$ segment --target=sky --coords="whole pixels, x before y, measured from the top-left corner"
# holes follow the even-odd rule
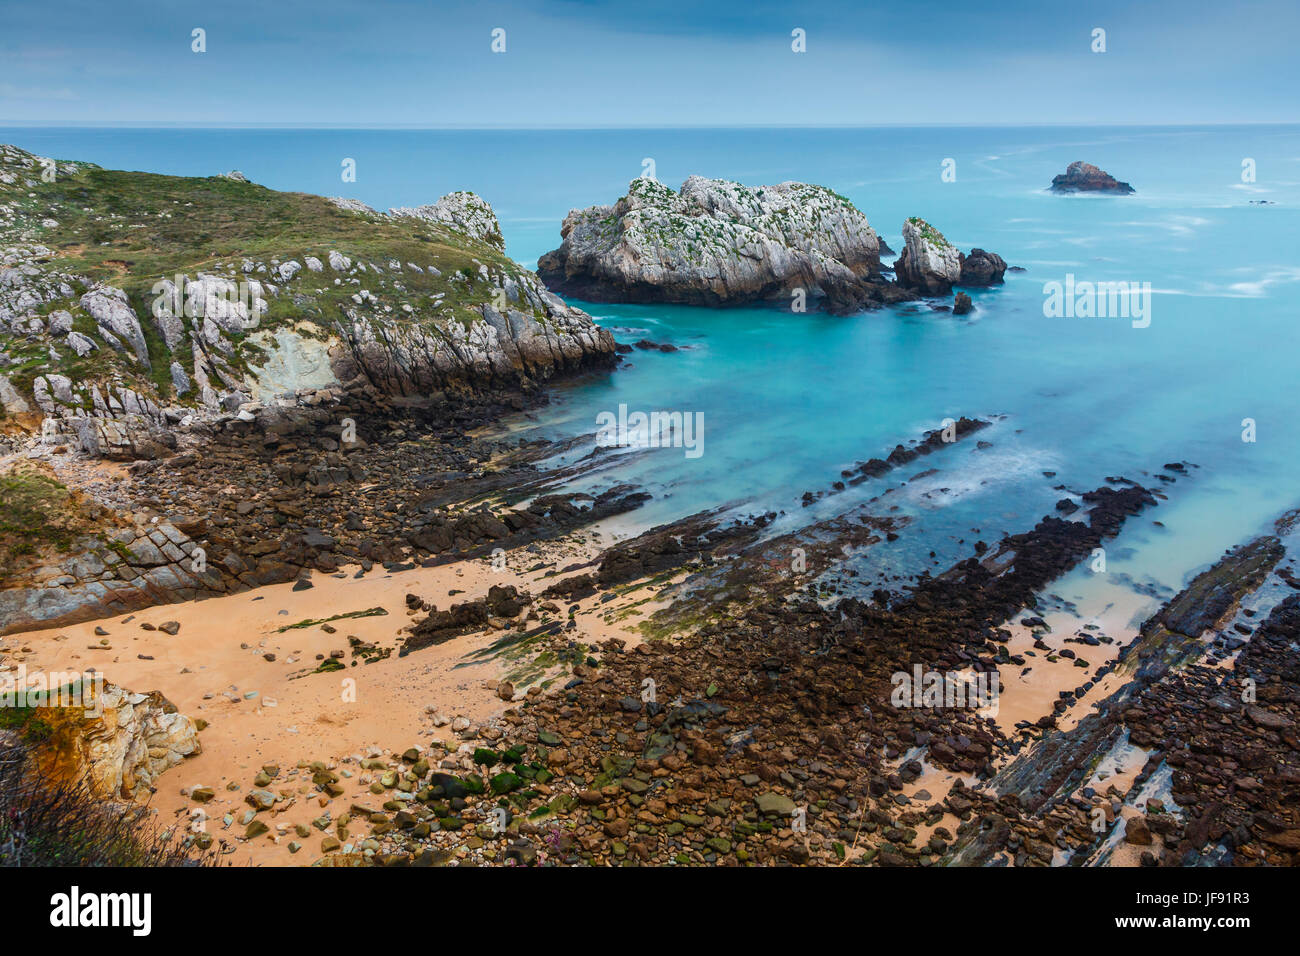
[[[928,2],[773,2],[769,0],[309,0],[116,0],[0,0],[0,125],[53,124],[494,127],[1155,124],[1296,122],[1300,97],[1300,4],[1293,0],[1230,3],[1183,0]],[[493,30],[504,30],[504,52],[493,52]],[[794,30],[803,30],[805,52],[792,50]],[[195,52],[194,30],[204,30],[205,51]],[[1104,30],[1105,52],[1094,52],[1096,30]]]

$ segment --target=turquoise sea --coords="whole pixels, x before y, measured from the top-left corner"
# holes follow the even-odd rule
[[[921,304],[842,318],[755,308],[723,310],[582,304],[625,343],[644,338],[684,347],[673,353],[635,351],[624,369],[559,387],[552,406],[511,427],[556,437],[595,432],[600,412],[672,410],[704,414],[704,454],[689,459],[679,447],[626,456],[588,483],[638,482],[656,496],[641,518],[656,522],[727,503],[747,512],[785,510],[789,525],[809,518],[799,496],[828,487],[842,469],[958,416],[1006,416],[982,435],[993,447],[958,446],[889,478],[895,484],[926,467],[942,469],[891,496],[917,521],[896,543],[870,551],[871,569],[911,573],[969,555],[972,541],[1026,530],[1064,495],[1055,484],[1081,493],[1118,474],[1163,488],[1170,499],[1130,525],[1109,550],[1107,575],[1073,575],[1059,593],[1094,612],[1151,601],[1300,502],[1300,441],[1296,421],[1300,296],[1300,126],[1186,128],[949,128],[537,131],[2,129],[0,140],[46,155],[164,173],[206,175],[236,168],[269,187],[356,197],[379,208],[426,203],[453,189],[473,189],[494,204],[512,256],[528,265],[559,242],[559,225],[569,208],[614,201],[651,158],[659,180],[675,187],[692,173],[759,184],[795,179],[825,184],[853,200],[896,251],[905,217],[922,215],[965,251],[980,245],[1026,271],[1008,274],[1005,286],[974,293],[975,312],[959,319]],[[1045,318],[1043,283],[1077,280],[1151,283],[1151,325],[1137,329],[1125,318]],[[1130,197],[1060,197],[1044,188],[1076,158],[1093,162],[1138,189]],[[815,506],[818,517],[845,509],[885,487],[872,481]],[[1198,465],[1169,487],[1148,477],[1172,460]],[[356,159],[357,182],[339,179],[344,158]],[[1246,418],[1255,420],[1256,442],[1241,441]],[[955,160],[956,181],[941,178],[945,158]],[[1242,181],[1246,159],[1254,160],[1254,182]]]

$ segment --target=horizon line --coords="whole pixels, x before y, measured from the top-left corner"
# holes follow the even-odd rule
[[[203,123],[153,121],[78,121],[10,120],[0,119],[0,128],[45,129],[128,129],[151,130],[178,129],[209,130],[452,131],[545,131],[568,132],[659,130],[912,129],[926,128],[975,129],[1072,128],[1116,129],[1258,127],[1300,126],[1300,120],[1284,121],[1132,123],[1059,122],[991,123],[987,124],[959,122],[859,124],[855,123],[747,124],[618,124],[584,126],[580,125],[386,124],[242,123],[213,122]]]

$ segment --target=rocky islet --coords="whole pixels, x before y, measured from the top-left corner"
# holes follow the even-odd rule
[[[908,219],[903,226],[905,247],[894,267],[896,281],[889,279],[880,257],[889,250],[865,217],[849,200],[824,187],[795,182],[753,188],[736,182],[690,176],[677,192],[647,177],[631,181],[627,194],[612,205],[570,211],[561,229],[562,245],[538,259],[538,273],[549,286],[562,293],[598,301],[675,303],[710,306],[766,302],[800,311],[817,303],[831,312],[850,313],[906,301],[921,295],[947,296],[954,285],[987,286],[1002,282],[1007,265],[999,256],[976,249],[967,257],[952,248],[939,232],[919,218]]]

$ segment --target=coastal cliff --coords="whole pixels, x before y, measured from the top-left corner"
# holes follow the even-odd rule
[[[194,179],[104,169],[90,164],[47,160],[11,146],[0,146],[0,441],[42,428],[47,441],[65,441],[95,455],[126,460],[166,455],[183,423],[254,413],[259,405],[327,401],[344,390],[363,387],[382,395],[418,400],[437,392],[530,388],[551,377],[615,361],[614,338],[546,289],[534,274],[505,257],[499,224],[488,203],[471,193],[454,192],[431,205],[381,214],[355,201],[268,190],[237,174]]]

